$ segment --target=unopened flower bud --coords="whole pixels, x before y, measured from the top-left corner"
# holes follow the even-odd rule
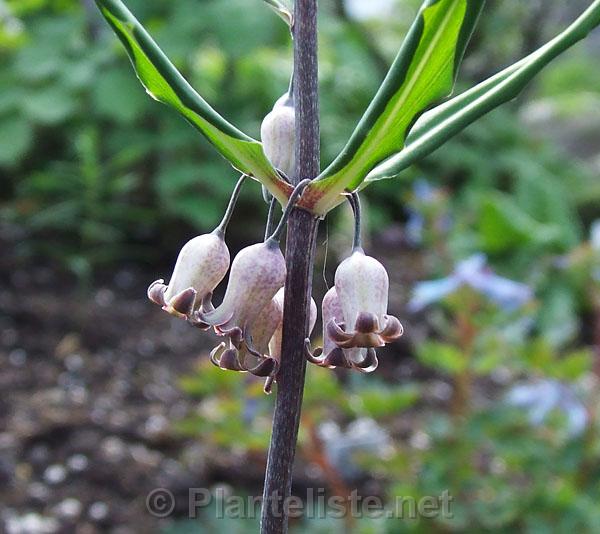
[[[168,312],[181,317],[186,317],[199,307],[203,300],[208,297],[224,277],[229,266],[230,256],[227,246],[220,236],[213,234],[205,234],[196,237],[186,243],[179,253],[174,270],[168,285],[161,279],[151,284],[148,290],[148,297],[154,302],[160,305]]]
[[[281,171],[287,176],[292,176],[294,172],[295,160],[294,144],[295,142],[295,113],[292,101],[287,93],[276,102],[273,109],[264,119],[261,126],[261,139],[265,154],[271,162],[273,166]]]

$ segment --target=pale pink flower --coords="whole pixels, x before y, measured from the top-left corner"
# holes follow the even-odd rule
[[[222,237],[216,233],[197,236],[185,244],[179,253],[174,270],[168,285],[161,279],[152,283],[148,289],[148,298],[162,307],[165,311],[179,317],[185,318],[199,308],[203,301],[210,299],[213,291],[226,275],[229,266],[230,258],[229,251]]]
[[[339,367],[356,369],[362,372],[372,372],[378,367],[378,361],[373,347],[345,348],[339,347],[330,335],[328,325],[335,323],[343,327],[345,323],[342,308],[336,287],[332,287],[323,298],[322,307],[323,333],[323,348],[312,353],[310,349],[310,341],[306,339],[306,354],[309,361],[320,366],[331,368]]]
[[[403,332],[403,328],[396,317],[387,314],[389,281],[387,273],[382,264],[373,257],[366,256],[361,248],[356,248],[351,255],[338,266],[335,276],[335,287],[342,317],[334,317],[324,323],[329,337],[339,348],[372,348],[382,346],[399,338]]]

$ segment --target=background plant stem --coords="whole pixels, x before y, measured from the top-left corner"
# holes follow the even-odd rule
[[[286,257],[288,273],[285,290],[281,368],[277,376],[277,395],[273,420],[273,427],[265,477],[261,523],[261,533],[266,534],[277,534],[287,532],[288,516],[283,504],[291,492],[293,464],[300,418],[306,365],[303,348],[308,326],[314,254],[318,221],[307,212],[298,209],[293,211],[289,219],[286,246]],[[318,102],[317,29],[317,0],[296,0],[295,5],[294,44],[294,99],[296,111],[296,170],[292,181],[295,186],[303,179],[316,177],[319,173],[319,125]]]

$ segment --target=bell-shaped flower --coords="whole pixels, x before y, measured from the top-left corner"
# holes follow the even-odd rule
[[[287,176],[292,176],[294,172],[295,160],[295,152],[294,148],[295,138],[295,113],[292,99],[289,94],[285,93],[275,104],[273,109],[264,119],[261,125],[261,140],[265,154],[275,168],[281,171]]]
[[[322,303],[323,337],[323,347],[318,349],[313,354],[310,348],[310,343],[307,338],[305,342],[307,359],[312,363],[325,367],[332,368],[338,367],[355,369],[366,373],[374,371],[379,366],[374,347],[368,347],[340,348],[330,334],[330,324],[336,324],[343,329],[345,322],[342,308],[335,285],[325,294]]]
[[[240,330],[234,328],[227,342],[223,342],[212,351],[210,356],[213,363],[224,369],[251,373],[257,376],[268,376],[277,371],[277,361],[269,356],[269,343],[282,320],[283,309],[274,297],[260,312],[252,323],[248,326],[245,339],[239,336]]]
[[[203,309],[196,313],[195,319],[210,326],[214,326],[218,335],[231,335],[237,346],[248,337],[249,328],[285,282],[286,270],[285,260],[278,244],[272,240],[267,241],[247,247],[238,253],[232,264],[229,280],[224,298],[220,306],[209,311]]]
[[[402,326],[397,318],[387,314],[389,281],[387,273],[382,264],[374,258],[365,255],[361,248],[355,248],[352,254],[338,266],[335,276],[335,287],[343,318],[334,318],[324,323],[329,337],[339,348],[368,348],[379,347],[400,337],[403,332]]]
[[[283,321],[278,326],[270,341],[269,346],[270,355],[278,361],[281,361],[281,353],[283,330]],[[310,336],[316,323],[317,315],[317,306],[313,298],[311,298],[309,314],[309,325],[308,336]],[[274,298],[280,305],[282,313],[283,315],[284,299],[284,288],[281,288]]]
[[[228,341],[222,343],[211,352],[211,361],[216,365],[224,369],[242,372],[249,372],[257,376],[267,377],[265,385],[265,392],[270,393],[281,359],[282,326],[284,298],[284,288],[282,287],[265,307],[261,311],[254,321],[247,329],[245,338],[239,338],[239,330],[234,330]],[[311,303],[309,323],[309,336],[312,331],[316,322],[317,310],[316,304],[312,298]]]
[[[281,312],[282,319],[279,323],[269,342],[268,346],[270,358],[277,362],[277,366],[267,379],[265,383],[264,390],[266,393],[270,393],[272,385],[275,380],[275,376],[281,362],[283,327],[284,288],[281,288],[274,297],[273,301],[276,302]],[[317,319],[317,306],[313,298],[311,298],[309,314],[309,322],[308,337],[312,333]]]
[[[174,270],[167,286],[162,278],[152,283],[148,289],[148,297],[166,311],[179,317],[186,318],[199,308],[203,301],[210,299],[213,291],[225,276],[229,267],[230,257],[228,249],[221,235],[214,232],[195,237],[186,243],[179,253]]]

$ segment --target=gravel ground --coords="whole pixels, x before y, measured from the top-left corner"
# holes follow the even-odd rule
[[[198,359],[206,356],[201,335],[181,321],[171,319],[140,297],[144,289],[135,287],[136,275],[121,271],[110,284],[96,290],[91,297],[83,298],[54,279],[51,270],[14,271],[7,277],[0,298],[0,470],[0,531],[25,533],[64,532],[155,532],[159,523],[145,510],[145,497],[152,488],[165,487],[176,493],[190,487],[204,487],[212,477],[202,446],[193,440],[179,438],[171,430],[172,423],[186,416],[195,406],[177,388],[178,377],[192,370]]]

